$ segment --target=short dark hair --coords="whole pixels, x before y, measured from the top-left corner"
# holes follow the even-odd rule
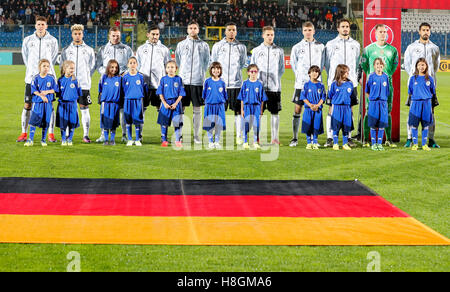
[[[46,23],[47,23],[47,18],[43,16],[36,16],[35,22],[42,21]]]
[[[350,26],[351,24],[351,23],[349,19],[343,18],[341,20],[340,18],[337,22],[337,27],[339,27],[342,22],[347,22]]]
[[[259,72],[259,67],[255,64],[250,64],[247,68],[247,72],[249,72],[252,68],[256,68]]]
[[[153,24],[149,26],[147,32],[153,31],[154,30],[158,30],[159,32],[160,28],[155,24]]]
[[[210,67],[209,70],[210,76],[213,76],[212,71],[213,68],[217,68],[220,69],[220,73],[218,77],[221,77],[222,75],[222,67],[220,62],[212,62]]]
[[[200,29],[200,27],[199,23],[195,20],[190,20],[192,21],[188,21],[190,22],[186,25],[188,26],[193,25],[197,25]]]
[[[321,71],[319,67],[316,65],[314,65],[310,67],[308,71],[308,75],[312,72],[317,72],[319,77],[321,75]]]
[[[233,22],[229,22],[225,24],[225,28],[229,26],[236,26],[237,28],[237,24]]]
[[[426,26],[430,29],[431,29],[431,25],[429,23],[425,22],[424,22],[420,24],[419,29],[420,31],[422,27],[425,26]]]
[[[115,26],[114,26],[109,29],[109,33],[114,32],[120,32],[120,31],[119,27]]]

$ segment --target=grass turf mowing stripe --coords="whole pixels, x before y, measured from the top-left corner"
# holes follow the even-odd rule
[[[54,194],[117,194],[148,195],[154,194],[177,195],[287,195],[325,195],[336,196],[340,195],[353,196],[376,196],[377,194],[357,181],[315,180],[150,180],[122,179],[72,179],[50,178],[0,178],[0,193],[31,193]]]
[[[413,218],[297,218],[261,217],[257,218],[231,217],[136,217],[110,216],[58,216],[26,215],[0,215],[0,242],[41,243],[126,244],[201,245],[450,245],[450,240],[431,230]]]
[[[98,216],[186,216],[209,217],[408,217],[408,215],[389,203],[379,196],[227,196],[193,195],[180,196],[166,195],[104,195],[74,194],[70,195],[52,194],[20,194],[9,193],[0,195],[0,214],[41,215],[75,215]]]

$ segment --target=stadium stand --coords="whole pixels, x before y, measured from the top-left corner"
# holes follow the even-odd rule
[[[432,31],[430,39],[435,44],[440,47],[441,53],[443,55],[449,55],[450,47],[450,14],[438,14],[425,13],[401,12],[402,30],[402,53],[405,52],[408,45],[418,39],[419,39],[418,29],[421,23],[426,22],[430,24],[432,28],[431,29]]]
[[[276,43],[283,47],[291,47],[301,39],[301,23],[305,21],[312,21],[317,27],[317,39],[324,43],[336,36],[335,25],[337,19],[342,17],[345,9],[332,3],[321,6],[298,5],[293,9],[289,9],[285,6],[280,6],[274,1],[248,0],[244,4],[242,0],[238,0],[231,4],[227,1],[216,0],[208,1],[185,1],[181,0],[173,1],[156,0],[134,1],[82,1],[82,10],[80,15],[67,16],[67,5],[70,0],[62,1],[24,0],[0,1],[0,47],[7,48],[17,48],[21,46],[22,39],[34,31],[34,16],[39,15],[48,15],[49,32],[58,39],[61,49],[71,42],[70,24],[81,23],[87,28],[85,32],[85,42],[89,45],[96,48],[106,42],[108,27],[111,19],[117,19],[120,9],[138,9],[138,23],[153,24],[165,23],[161,35],[161,40],[183,38],[186,33],[185,25],[192,19],[196,19],[202,27],[207,26],[222,26],[229,22],[236,22],[239,27],[239,39],[254,43],[262,42],[260,28],[265,25],[272,25],[277,28]],[[21,11],[25,9],[31,10],[31,16],[27,17]],[[330,12],[332,16],[330,21]]]

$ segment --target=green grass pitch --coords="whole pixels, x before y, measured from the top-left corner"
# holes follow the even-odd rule
[[[156,112],[153,108],[147,111],[144,132],[144,147],[127,147],[119,143],[114,147],[106,147],[97,144],[87,145],[81,143],[82,129],[76,129],[73,148],[63,148],[57,143],[44,148],[38,143],[42,133],[37,130],[34,147],[28,148],[15,141],[20,132],[20,116],[22,112],[25,70],[23,66],[0,66],[0,177],[124,178],[151,179],[320,179],[359,180],[377,192],[396,206],[445,236],[450,237],[449,210],[450,99],[450,73],[439,73],[437,78],[440,106],[436,108],[436,141],[441,145],[441,149],[428,152],[420,150],[416,152],[404,148],[407,108],[404,104],[406,88],[406,74],[402,72],[401,141],[398,148],[380,152],[359,148],[348,152],[323,149],[312,151],[305,149],[305,135],[299,135],[300,145],[294,149],[287,146],[293,134],[291,129],[293,106],[290,100],[293,93],[294,75],[289,69],[283,77],[283,109],[281,113],[280,138],[282,143],[276,160],[270,161],[261,161],[261,154],[269,151],[215,150],[189,150],[176,151],[171,148],[164,149],[160,147],[160,132],[156,122]],[[380,253],[380,271],[450,271],[449,247],[413,247],[365,246],[347,247],[334,246],[322,247],[253,246],[243,247],[217,246],[147,246],[113,245],[14,244],[0,244],[0,271],[65,271],[68,264],[67,254],[72,250],[81,253],[81,271],[365,271],[370,261],[367,256],[372,250]],[[99,106],[95,103],[91,108],[91,127],[90,136],[94,141],[99,135]],[[99,76],[97,72],[93,77],[92,96],[96,101]],[[319,136],[319,143],[323,145],[327,136]],[[187,108],[187,115],[192,118],[192,108]],[[56,138],[60,140],[59,129],[55,129]]]

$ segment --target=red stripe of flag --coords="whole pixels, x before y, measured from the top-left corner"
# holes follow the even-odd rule
[[[174,195],[102,195],[80,194],[63,195],[59,194],[29,194],[8,193],[0,195],[0,214],[41,215],[73,215],[96,216],[161,216],[178,217],[182,216],[205,217],[409,217],[409,215],[400,210],[379,196],[227,196],[190,195],[186,196]]]

